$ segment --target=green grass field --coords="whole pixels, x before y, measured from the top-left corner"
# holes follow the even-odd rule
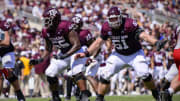
[[[152,96],[143,95],[141,96],[107,96],[105,97],[106,101],[155,101],[152,97]],[[42,98],[29,98],[25,101],[49,101],[49,98],[44,99]],[[176,95],[173,97],[173,101],[180,101],[180,95]],[[18,101],[15,99],[0,99],[0,101]],[[90,101],[95,101],[95,97],[91,97]],[[76,101],[74,97],[73,97],[71,101]],[[61,100],[64,101],[64,100],[65,99]]]

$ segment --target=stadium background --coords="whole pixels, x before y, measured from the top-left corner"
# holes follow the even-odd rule
[[[62,15],[62,19],[66,19],[69,20],[73,16],[77,14],[82,16],[84,23],[84,28],[88,29],[97,37],[100,33],[101,26],[106,17],[107,11],[111,6],[116,5],[121,9],[124,15],[136,19],[139,25],[144,28],[146,32],[147,32],[155,37],[160,40],[166,38],[172,40],[174,30],[177,25],[180,24],[180,0],[0,0],[0,19],[7,19],[11,22],[13,26],[11,35],[13,43],[16,49],[15,51],[17,58],[25,57],[24,65],[30,58],[38,58],[44,49],[43,45],[44,45],[43,39],[41,38],[42,20],[41,22],[42,17],[42,13],[45,8],[52,6],[57,6]],[[47,88],[47,81],[43,79],[45,77],[40,73],[36,72],[36,70],[32,67],[26,66],[22,70],[18,68],[16,72],[19,76],[22,89],[24,94],[28,97],[32,97],[36,89],[38,93],[44,98],[51,96]],[[126,86],[126,90],[123,93],[119,94],[120,90],[118,87],[119,82],[115,82],[117,90],[112,94],[106,94],[109,95],[122,95],[120,94],[129,95],[151,94],[142,87],[138,90],[134,91],[130,89],[136,83],[131,83],[131,81],[126,81],[131,84],[128,85],[130,86]],[[60,85],[64,88],[64,92],[60,92],[60,96],[65,96],[65,80],[61,75],[59,78]],[[167,54],[167,58],[172,52],[172,45],[169,40],[169,44],[164,49]],[[149,51],[154,48],[147,43],[142,41],[143,47]],[[13,90],[10,86],[10,91],[7,95],[11,98],[14,98]],[[115,97],[115,101],[121,101],[122,97]],[[5,82],[5,87],[3,88],[8,88],[8,82]],[[150,99],[152,101],[152,97],[145,96],[146,99]],[[5,97],[6,95],[1,94],[1,98]],[[39,89],[35,88],[39,84]],[[176,101],[179,97],[177,94]],[[136,97],[140,99],[141,99],[141,96]],[[0,99],[0,101],[5,101],[2,99]],[[126,101],[127,99],[123,100]],[[137,83],[140,84],[140,82]]]

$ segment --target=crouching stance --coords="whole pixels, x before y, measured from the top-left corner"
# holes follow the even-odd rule
[[[104,96],[109,87],[110,81],[110,79],[114,74],[119,72],[125,64],[128,64],[132,66],[135,70],[138,76],[143,80],[146,87],[152,91],[152,94],[156,100],[159,100],[159,94],[154,84],[151,74],[148,73],[148,66],[145,59],[144,53],[142,49],[140,44],[139,39],[142,39],[149,42],[154,45],[155,45],[159,48],[160,48],[164,45],[165,41],[158,41],[144,32],[144,30],[140,28],[134,20],[129,18],[125,18],[121,16],[121,14],[120,10],[116,7],[112,7],[108,12],[108,17],[107,22],[106,22],[102,25],[101,36],[102,37],[97,38],[95,42],[88,48],[86,52],[77,54],[75,58],[80,58],[87,57],[93,54],[94,51],[100,48],[100,47],[104,42],[105,39],[106,41],[109,37],[111,39],[113,44],[115,47],[115,51],[111,53],[111,54],[106,61],[106,65],[105,68],[107,69],[102,70],[101,74],[100,75],[100,82],[98,86],[98,94],[96,100],[97,101],[104,101]]]

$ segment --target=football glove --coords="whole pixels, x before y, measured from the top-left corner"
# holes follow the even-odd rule
[[[92,63],[93,60],[90,58],[89,57],[86,61],[85,66],[87,66],[91,63]]]
[[[41,59],[31,59],[29,63],[29,65],[36,65],[42,62],[43,61],[42,57]]]
[[[156,42],[155,45],[157,49],[157,51],[160,51],[165,45],[168,41],[166,40],[160,40]]]

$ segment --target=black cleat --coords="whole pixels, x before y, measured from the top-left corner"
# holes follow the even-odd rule
[[[81,100],[79,101],[90,101],[87,95],[83,94],[82,93]]]
[[[56,97],[50,100],[48,101],[61,101],[61,98],[58,98]]]
[[[168,92],[170,91],[166,90],[164,91],[163,91],[160,93],[161,97],[161,101],[172,101],[172,95]]]
[[[75,96],[76,100],[77,101],[81,101],[81,97],[79,96]]]
[[[160,98],[160,94],[158,90],[152,90],[152,95],[156,101],[161,101]]]
[[[95,101],[105,101],[105,100],[97,97]]]

